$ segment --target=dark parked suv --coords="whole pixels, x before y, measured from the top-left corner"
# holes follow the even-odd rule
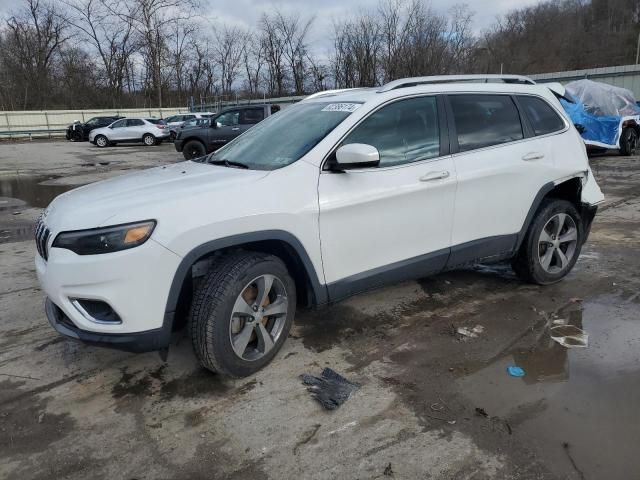
[[[102,116],[98,117],[94,117],[84,123],[77,121],[67,127],[66,136],[66,140],[77,141],[87,141],[90,131],[97,128],[105,127],[123,117],[117,116]]]
[[[221,147],[267,117],[279,111],[280,107],[276,105],[253,105],[249,106],[239,106],[225,109],[211,118],[210,124],[178,131],[174,144],[176,151],[182,152],[184,157],[188,160],[201,157]]]

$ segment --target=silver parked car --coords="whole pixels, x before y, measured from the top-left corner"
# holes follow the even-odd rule
[[[119,143],[142,143],[148,146],[156,145],[169,138],[169,129],[163,120],[150,118],[124,118],[116,121],[106,127],[92,130],[89,135],[89,141],[99,147],[105,147]]]

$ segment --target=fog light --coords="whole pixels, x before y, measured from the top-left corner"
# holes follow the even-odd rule
[[[122,320],[112,307],[104,301],[81,299],[71,299],[72,304],[84,318],[94,323],[105,324],[121,324]]]

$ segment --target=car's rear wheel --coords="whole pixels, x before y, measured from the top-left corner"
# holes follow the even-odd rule
[[[189,318],[189,327],[196,356],[205,368],[233,377],[243,377],[254,373],[271,362],[285,341],[293,321],[296,303],[295,283],[289,274],[285,265],[278,257],[261,253],[239,251],[222,257],[215,261],[213,266],[194,295]]]
[[[512,262],[513,269],[519,277],[526,281],[543,285],[551,284],[559,281],[569,273],[575,264],[579,256],[583,242],[583,230],[581,218],[573,204],[565,200],[549,199],[543,202],[529,228],[518,253]]]
[[[101,148],[107,147],[109,144],[109,142],[106,136],[102,135],[97,135],[94,140],[94,141],[96,145],[97,146]]]
[[[195,140],[190,140],[184,145],[183,150],[183,155],[186,160],[192,160],[206,155],[206,149],[203,143],[199,141]]]
[[[142,139],[143,143],[147,146],[151,146],[156,145],[157,141],[155,137],[151,134],[145,134]]]
[[[638,134],[635,128],[628,127],[623,130],[620,139],[620,154],[626,156],[635,155],[638,145]]]

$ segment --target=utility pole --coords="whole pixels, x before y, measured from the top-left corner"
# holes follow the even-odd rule
[[[640,56],[640,32],[638,36],[636,55],[636,64],[639,64]]]

